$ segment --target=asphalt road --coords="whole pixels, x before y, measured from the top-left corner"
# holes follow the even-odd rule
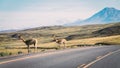
[[[120,46],[98,46],[96,47],[84,47],[71,49],[61,50],[50,52],[34,54],[27,55],[15,57],[3,59],[1,59],[0,66],[0,68],[86,68],[84,67],[88,65],[88,68],[120,68],[120,60],[119,55],[120,57],[120,51],[116,51],[120,49]],[[98,59],[100,60],[90,65],[87,64],[89,64],[96,60]],[[106,55],[108,54],[109,54],[109,55],[103,58],[101,57]],[[108,63],[109,65],[109,66],[107,65]],[[112,52],[114,53],[109,53]]]
[[[90,66],[89,68],[120,68],[120,50],[112,54],[111,55],[104,58]]]

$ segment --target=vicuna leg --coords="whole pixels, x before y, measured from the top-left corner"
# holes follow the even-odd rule
[[[58,44],[59,50],[61,45],[62,44]]]
[[[65,42],[64,44],[63,42],[64,48],[65,50],[66,47]]]
[[[30,46],[28,45],[27,49],[28,47],[28,53],[30,53]]]
[[[37,46],[35,44],[34,46],[34,52],[38,51],[37,50]]]

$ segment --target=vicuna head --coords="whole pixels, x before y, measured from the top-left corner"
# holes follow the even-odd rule
[[[18,39],[19,39],[20,34],[14,34],[10,36],[13,38]]]

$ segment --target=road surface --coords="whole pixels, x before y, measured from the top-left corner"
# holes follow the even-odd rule
[[[104,58],[91,65],[89,68],[120,68],[120,50],[113,52],[111,55]]]
[[[120,55],[120,46],[97,46],[95,47],[83,47],[71,49],[61,50],[50,52],[34,54],[27,55],[15,57],[10,57],[9,59],[9,57],[5,59],[1,59],[0,62],[0,68],[87,68],[85,67],[92,68],[120,68],[120,57],[119,59]],[[109,66],[106,65],[110,64],[109,65]]]

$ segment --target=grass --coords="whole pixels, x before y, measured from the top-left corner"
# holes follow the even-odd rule
[[[75,46],[78,45],[95,45],[97,43],[108,43],[112,45],[112,44],[119,45],[120,43],[120,35],[115,35],[117,36],[111,36],[103,37],[99,37],[89,38],[83,39],[73,40],[67,41],[66,46],[69,47]],[[7,48],[5,49],[4,47],[0,49],[0,52],[12,53],[13,54],[18,54],[19,51],[22,51],[23,53],[27,53],[27,50],[25,44],[20,41],[15,42],[17,43],[14,42],[14,46],[11,46],[11,49],[9,46],[7,50]],[[38,50],[39,52],[44,50],[44,49],[48,50],[49,49],[56,49],[58,44],[54,42],[51,42],[47,43],[39,43],[38,46]],[[34,46],[31,46],[32,50],[31,48],[32,52],[34,52],[34,49],[32,47]],[[15,45],[16,43],[16,47]]]
[[[113,36],[101,37],[88,38],[84,39],[74,40],[69,41],[69,44],[77,45],[81,44],[85,45],[83,44],[94,45],[97,43],[108,43],[112,45],[112,44],[115,45],[113,44],[118,45],[120,45],[120,35],[115,35],[117,36]]]

